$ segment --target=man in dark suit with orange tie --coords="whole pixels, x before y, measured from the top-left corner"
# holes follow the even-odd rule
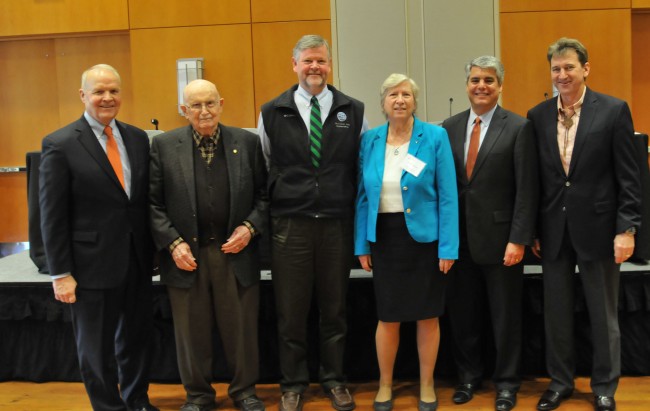
[[[487,300],[493,330],[496,352],[496,361],[493,379],[496,390],[495,407],[497,411],[508,411],[516,406],[516,396],[521,382],[520,363],[522,328],[521,322],[523,273],[523,258],[525,246],[533,244],[538,200],[538,172],[531,123],[525,119],[500,107],[497,103],[502,89],[504,70],[502,63],[494,56],[483,56],[474,59],[466,65],[466,85],[471,108],[444,121],[443,126],[448,132],[455,161],[459,196],[460,218],[460,238],[459,259],[453,270],[447,292],[447,306],[459,382],[453,395],[453,401],[458,405],[471,400],[483,377],[484,362],[481,357],[485,318],[482,314]]]
[[[614,396],[620,374],[620,332],[618,324],[618,304],[620,264],[633,254],[635,243],[635,234],[640,225],[641,190],[638,163],[635,157],[634,129],[629,108],[624,101],[593,91],[585,86],[590,67],[586,48],[576,39],[561,38],[549,47],[547,55],[551,71],[551,79],[559,94],[556,98],[541,103],[529,111],[528,117],[533,124],[539,154],[541,187],[539,237],[534,251],[542,258],[544,286],[544,309],[546,340],[546,363],[551,383],[538,402],[537,409],[543,411],[556,409],[562,400],[570,396],[574,388],[574,276],[576,263],[579,269],[591,325],[593,356],[591,383],[596,411],[613,411],[616,407]]]
[[[40,170],[40,205],[43,240],[56,299],[70,305],[81,375],[93,409],[104,411],[157,411],[148,400],[149,343],[152,328],[151,283],[153,246],[148,223],[148,139],[144,131],[116,120],[121,102],[121,81],[116,69],[102,63],[83,72],[80,96],[86,108],[82,118],[43,138]]]

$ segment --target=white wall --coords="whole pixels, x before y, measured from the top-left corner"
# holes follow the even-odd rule
[[[421,90],[418,102],[418,116],[425,121],[441,121],[449,116],[449,99],[453,98],[452,114],[458,113],[469,107],[465,89],[464,64],[473,58],[485,54],[498,55],[498,0],[332,0],[332,25],[335,73],[334,83],[344,92],[366,103],[366,114],[372,127],[385,122],[379,106],[379,86],[390,73],[397,72],[407,74],[417,82]]]

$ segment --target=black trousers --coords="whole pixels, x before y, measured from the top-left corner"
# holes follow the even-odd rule
[[[81,375],[93,409],[99,411],[122,411],[148,401],[148,377],[150,361],[150,342],[152,331],[152,294],[151,273],[142,273],[132,250],[130,260],[129,271],[125,284],[117,288],[100,290],[76,288],[77,300],[71,307],[73,328],[76,342]]]
[[[618,305],[620,274],[620,266],[614,262],[613,248],[611,256],[595,261],[584,261],[574,250],[568,230],[565,230],[562,247],[557,259],[550,261],[544,258],[542,243],[542,258],[544,293],[544,310],[546,341],[546,365],[551,381],[549,389],[564,393],[574,389],[575,359],[574,351],[581,348],[574,345],[574,282],[575,268],[577,263],[582,283],[591,326],[593,357],[591,387],[594,394],[601,396],[614,396],[621,371],[621,345],[618,318]]]
[[[522,321],[523,263],[508,267],[501,264],[482,265],[474,262],[470,254],[466,239],[461,238],[461,242],[458,261],[449,275],[450,282],[447,291],[447,313],[451,327],[453,346],[453,354],[460,383],[479,384],[483,377],[485,364],[482,356],[486,317],[485,306],[489,307],[488,315],[492,324],[496,354],[495,369],[492,378],[496,389],[517,391],[521,383],[520,369],[522,345]]]
[[[347,333],[346,310],[346,297],[353,254],[353,222],[351,218],[342,219],[286,218],[272,218],[272,276],[278,321],[280,365],[282,376],[280,383],[282,392],[291,391],[302,394],[309,384],[309,375],[307,361],[307,320],[313,294],[316,298],[319,312],[320,363],[319,380],[325,391],[345,383],[343,359]]]

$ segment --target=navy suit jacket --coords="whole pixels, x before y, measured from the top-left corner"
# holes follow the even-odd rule
[[[613,256],[613,240],[616,234],[624,232],[627,228],[640,226],[641,190],[638,163],[635,156],[634,130],[630,111],[626,102],[613,97],[595,92],[587,88],[580,115],[573,152],[567,176],[562,166],[557,139],[557,97],[541,103],[528,112],[528,117],[533,124],[540,162],[541,193],[539,231],[543,258],[555,259],[559,252],[566,225],[570,234],[573,246],[581,259],[596,260]]]
[[[532,246],[535,235],[539,186],[536,149],[533,138],[532,125],[524,118],[497,106],[479,150],[476,163],[469,181],[465,169],[465,154],[464,147],[470,110],[464,111],[444,121],[442,125],[448,132],[455,161],[462,228],[461,237],[466,238],[473,261],[479,264],[502,264],[507,242]]]
[[[117,121],[117,125],[125,145],[131,167],[131,198],[127,196],[110,164],[107,155],[83,115],[80,119],[43,138],[39,178],[39,199],[41,214],[41,228],[50,274],[54,275],[71,272],[80,288],[99,289],[114,288],[124,283],[128,273],[131,253],[134,249],[142,273],[152,276],[152,244],[147,215],[149,142],[145,132],[133,126]]]
[[[403,170],[401,178],[402,197],[407,228],[413,239],[419,242],[428,242],[439,241],[439,259],[457,259],[459,242],[458,223],[458,201],[454,165],[448,138],[444,129],[438,126],[425,123],[416,118],[413,127],[408,153],[426,164],[417,177]],[[376,225],[385,164],[385,155],[388,127],[387,123],[365,133],[362,137],[359,161],[359,185],[356,205],[355,224],[355,255],[370,254],[369,242],[376,242]]]

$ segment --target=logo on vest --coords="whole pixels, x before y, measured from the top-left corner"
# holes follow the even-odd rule
[[[348,118],[345,112],[339,112],[335,115],[338,121],[335,122],[335,127],[338,128],[349,128],[352,126],[346,121]]]

